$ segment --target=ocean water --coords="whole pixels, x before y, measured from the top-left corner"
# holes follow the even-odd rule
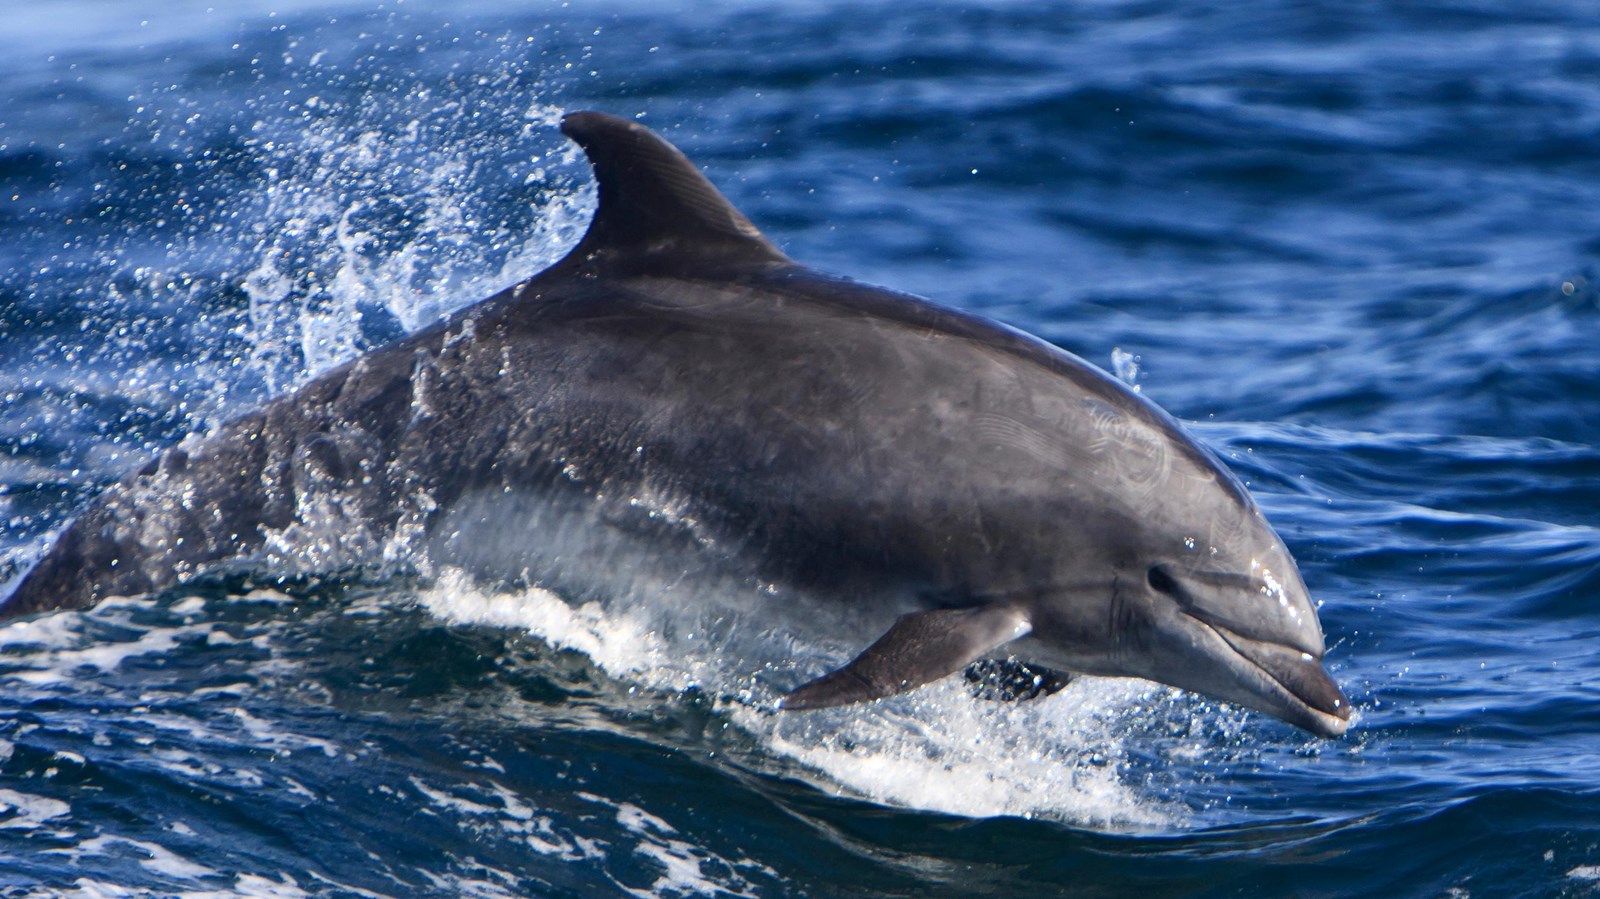
[[[652,616],[576,607],[540,590],[488,596],[459,579],[216,583],[0,626],[0,894],[7,896],[1014,896],[1600,896],[1600,19],[1590,2],[1242,2],[746,3],[55,0],[7,6],[0,30],[0,581],[19,572],[97,491],[158,450],[542,268],[578,238],[594,201],[584,165],[553,128],[562,111],[589,108],[638,117],[676,142],[790,255],[813,266],[923,295],[1033,331],[1135,383],[1234,465],[1295,553],[1321,608],[1332,670],[1359,709],[1349,736],[1320,741],[1262,716],[1141,682],[1083,679],[1040,703],[985,704],[950,682],[872,706],[785,719],[738,699],[751,660],[822,651],[755,628],[713,635],[662,632]]]

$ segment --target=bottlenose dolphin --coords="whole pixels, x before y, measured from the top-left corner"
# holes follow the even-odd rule
[[[587,152],[598,186],[598,211],[572,253],[539,275],[387,347],[334,370],[207,435],[188,438],[92,501],[16,586],[0,618],[89,605],[108,596],[152,593],[217,571],[289,564],[312,570],[369,563],[398,547],[481,575],[553,586],[569,600],[600,592],[620,573],[647,568],[748,584],[752,600],[849,605],[878,638],[847,665],[793,690],[780,703],[789,710],[842,705],[907,691],[995,655],[1019,658],[1051,686],[1065,673],[1143,677],[1259,710],[1325,737],[1345,732],[1351,708],[1323,667],[1322,627],[1294,561],[1237,479],[1164,412],[1099,369],[1041,340],[973,315],[800,266],[777,249],[671,144],[639,124],[591,111],[565,116],[561,129]]]

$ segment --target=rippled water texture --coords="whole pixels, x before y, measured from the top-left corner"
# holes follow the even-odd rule
[[[1083,680],[1038,704],[983,704],[949,683],[871,707],[784,719],[743,701],[749,661],[828,651],[755,628],[716,634],[658,628],[670,596],[612,615],[535,590],[490,597],[459,581],[220,583],[0,627],[0,892],[10,895],[1275,895],[1600,895],[1600,289],[1600,20],[1589,3],[1135,3],[457,4],[446,11],[400,2],[123,3],[65,0],[7,8],[0,54],[0,580],[15,576],[96,491],[157,450],[540,269],[578,238],[593,202],[585,168],[552,125],[569,108],[639,116],[678,143],[787,253],[816,267],[922,294],[1030,330],[1136,383],[1236,467],[1290,545],[1322,607],[1333,671],[1360,709],[1350,736],[1320,742],[1269,719],[1137,682]]]

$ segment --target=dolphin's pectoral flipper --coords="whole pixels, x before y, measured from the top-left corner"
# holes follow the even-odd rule
[[[987,658],[973,662],[964,672],[964,677],[972,686],[974,695],[981,699],[1005,701],[1025,701],[1050,696],[1066,687],[1071,678],[1070,674],[1008,657],[1003,659]]]
[[[902,615],[882,637],[845,666],[792,691],[780,700],[780,707],[789,711],[832,707],[886,697],[926,684],[962,669],[994,648],[1026,635],[1031,628],[1023,611],[1012,605],[993,605],[964,609],[942,609]]]

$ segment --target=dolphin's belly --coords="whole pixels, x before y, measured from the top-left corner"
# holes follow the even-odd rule
[[[541,586],[574,601],[608,600],[692,581],[714,580],[756,582],[759,568],[733,546],[704,532],[692,517],[680,517],[632,496],[597,498],[573,487],[519,487],[478,488],[465,493],[437,514],[426,539],[427,560],[430,566],[460,569],[489,584]]]
[[[825,645],[849,645],[859,634],[880,632],[902,614],[922,607],[925,597],[912,585],[881,577],[856,580],[849,588],[823,587],[784,575],[771,559],[772,551],[746,535],[727,532],[699,519],[697,512],[714,518],[719,511],[689,500],[647,495],[647,491],[596,496],[573,488],[523,488],[471,491],[438,513],[426,542],[428,563],[437,575],[462,570],[488,590],[544,589],[574,607],[592,603],[654,631],[724,640],[749,627]]]

